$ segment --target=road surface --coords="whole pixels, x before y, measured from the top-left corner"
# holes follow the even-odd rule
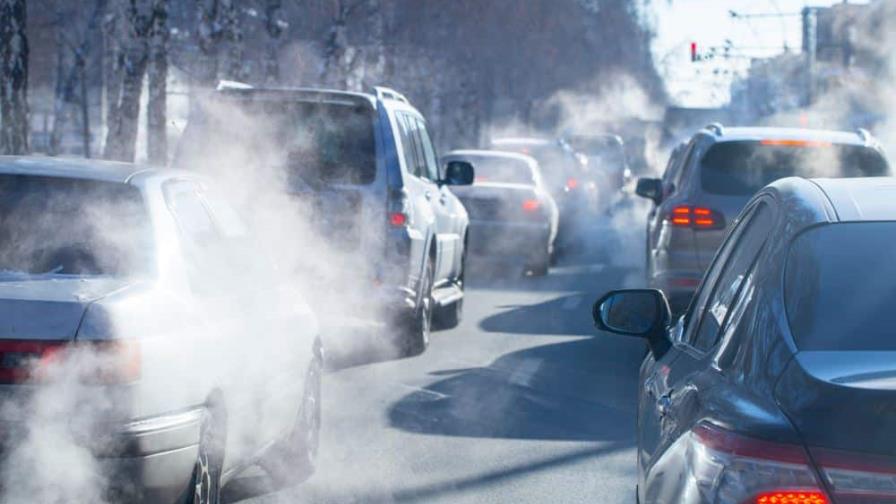
[[[552,269],[548,277],[470,280],[463,323],[456,329],[434,333],[428,350],[421,356],[395,361],[358,365],[326,374],[323,388],[324,408],[320,458],[315,476],[295,489],[272,489],[261,472],[248,472],[225,491],[226,501],[246,503],[357,503],[606,502],[633,502],[636,476],[635,429],[637,374],[645,346],[637,339],[599,334],[593,329],[590,312],[594,299],[608,289],[637,286],[642,282],[643,247],[605,227],[591,230],[602,239],[587,252]]]

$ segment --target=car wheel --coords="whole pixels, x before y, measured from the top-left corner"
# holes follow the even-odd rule
[[[531,274],[533,276],[544,276],[548,274],[551,261],[551,255],[549,250],[546,250],[540,254],[528,265],[527,269]]]
[[[463,308],[464,298],[463,297],[449,305],[445,306],[435,307],[433,315],[433,327],[439,329],[451,329],[457,327],[461,322],[463,315]],[[457,281],[458,287],[463,295],[464,283],[464,275],[465,261],[462,259],[461,268],[461,272]]]
[[[224,443],[215,420],[210,412],[206,412],[202,417],[200,429],[200,440],[196,462],[193,470],[187,502],[191,504],[217,504],[221,502],[221,491],[220,487],[223,461]]]
[[[431,260],[426,261],[420,288],[420,298],[418,305],[405,329],[405,333],[402,344],[402,356],[414,356],[423,353],[428,345],[429,341],[432,322],[433,308],[432,286],[433,282],[433,265]]]
[[[271,478],[277,487],[293,486],[310,478],[313,474],[319,447],[321,419],[321,386],[322,362],[318,359],[314,359],[307,373],[302,402],[292,430],[288,438],[275,445],[261,461],[261,465]]]

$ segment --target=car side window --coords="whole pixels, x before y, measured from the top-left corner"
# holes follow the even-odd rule
[[[733,305],[755,260],[765,244],[770,233],[773,219],[772,207],[765,203],[760,203],[755,209],[749,222],[744,225],[736,247],[732,249],[726,264],[713,288],[713,292],[705,303],[704,312],[699,323],[699,327],[691,343],[693,347],[701,351],[707,351],[716,344]]]
[[[731,252],[735,247],[746,226],[756,213],[751,209],[731,231],[715,256],[691,302],[684,317],[684,328],[682,332],[681,341],[691,344],[704,312],[706,304],[714,286]]]
[[[204,245],[217,237],[217,231],[213,220],[199,196],[197,188],[193,182],[180,181],[168,184],[165,188],[166,202],[170,211],[184,236],[188,240],[194,245]]]
[[[418,167],[420,163],[417,158],[417,150],[415,146],[416,140],[407,115],[402,113],[397,113],[396,118],[399,128],[399,133],[401,141],[403,157],[405,161],[405,165],[408,173],[414,175],[419,176]]]
[[[423,151],[426,170],[426,177],[433,181],[439,181],[439,172],[437,158],[431,138],[429,135],[424,122],[418,118],[415,118],[418,132]]]

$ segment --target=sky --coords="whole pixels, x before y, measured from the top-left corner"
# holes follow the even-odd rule
[[[647,14],[656,31],[653,52],[658,70],[665,81],[673,103],[686,106],[718,106],[727,103],[729,86],[734,76],[742,75],[749,66],[750,58],[777,55],[787,49],[798,53],[801,48],[801,19],[799,14],[804,6],[828,6],[843,0],[652,0]],[[696,42],[698,54],[706,55],[715,46],[719,52],[726,45],[726,40],[730,40],[730,59],[717,58],[693,63],[690,57],[690,43]],[[867,1],[850,0],[850,3],[867,3]],[[733,17],[729,11],[737,13],[738,17]],[[764,17],[746,17],[757,14]]]

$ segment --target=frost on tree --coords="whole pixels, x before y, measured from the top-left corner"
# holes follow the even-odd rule
[[[7,154],[23,154],[29,152],[29,121],[27,97],[29,48],[25,30],[26,18],[26,0],[0,0],[0,150]]]

